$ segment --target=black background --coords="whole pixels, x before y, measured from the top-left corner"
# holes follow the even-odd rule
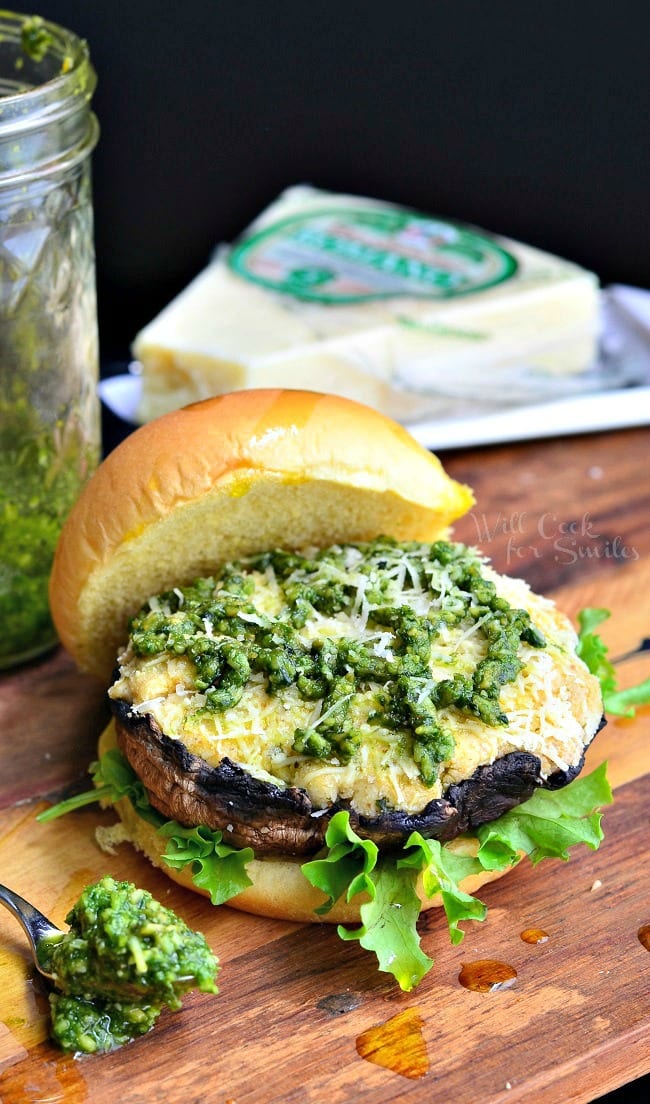
[[[88,40],[100,81],[94,102],[103,132],[94,157],[96,234],[101,339],[104,359],[123,355],[136,331],[203,266],[216,242],[230,240],[286,186],[302,182],[379,197],[470,222],[562,254],[596,271],[603,280],[650,286],[649,178],[650,160],[650,3],[646,0],[548,0],[536,3],[498,0],[356,0],[301,0],[40,0],[39,13],[72,28]]]
[[[94,104],[103,132],[93,160],[101,348],[105,370],[126,357],[133,335],[205,264],[215,244],[234,238],[284,187],[301,182],[383,198],[475,224],[557,252],[597,272],[603,283],[624,282],[650,288],[650,0],[510,0],[346,0],[265,0],[41,0],[37,11],[86,37],[99,78]],[[650,1078],[603,1099],[603,1103],[646,1099]]]

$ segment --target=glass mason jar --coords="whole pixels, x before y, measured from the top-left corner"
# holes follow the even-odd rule
[[[89,105],[97,80],[84,42],[66,30],[37,18],[0,10],[0,669],[27,660],[54,645],[56,638],[49,612],[47,591],[53,552],[62,523],[99,456],[98,354],[90,165],[90,154],[98,138],[98,125]]]

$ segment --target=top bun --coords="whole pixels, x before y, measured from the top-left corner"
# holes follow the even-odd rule
[[[109,455],[90,479],[64,526],[56,552],[50,586],[51,612],[61,641],[81,668],[109,679],[119,648],[127,642],[128,622],[149,596],[210,573],[226,561],[277,547],[292,548],[369,540],[384,533],[402,540],[435,540],[474,503],[470,489],[448,478],[437,458],[417,443],[401,426],[371,408],[341,397],[303,391],[249,390],[223,395],[167,414],[133,432]]]

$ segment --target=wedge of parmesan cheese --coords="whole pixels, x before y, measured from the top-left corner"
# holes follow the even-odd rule
[[[141,422],[195,400],[240,388],[293,387],[336,393],[368,403],[393,417],[408,420],[435,410],[441,396],[484,395],[511,388],[513,377],[567,375],[584,371],[594,357],[598,325],[598,281],[590,271],[539,250],[477,229],[377,201],[299,186],[288,190],[260,216],[233,247],[220,247],[208,267],[136,337],[133,350],[142,372]]]

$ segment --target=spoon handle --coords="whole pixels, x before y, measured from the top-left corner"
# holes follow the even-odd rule
[[[37,944],[44,938],[62,934],[60,930],[46,917],[31,904],[15,892],[0,884],[0,904],[4,904],[20,922],[30,942],[37,964]]]

